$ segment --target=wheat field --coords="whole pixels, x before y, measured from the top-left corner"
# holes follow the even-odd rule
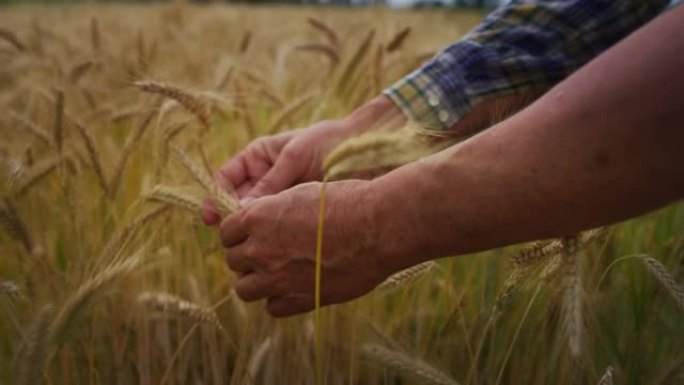
[[[244,304],[233,293],[234,274],[227,269],[217,233],[201,223],[199,213],[204,197],[214,197],[224,214],[238,207],[233,195],[214,186],[210,173],[255,138],[343,116],[474,27],[484,14],[460,11],[396,11],[380,8],[197,6],[180,3],[152,5],[15,6],[0,9],[0,371],[0,384],[669,384],[684,384],[684,206],[678,204],[609,228],[421,265],[393,276],[372,293],[356,301],[323,309],[319,326],[310,314],[278,320],[268,317],[262,303]],[[368,158],[344,156],[351,147],[359,155],[403,154],[422,139],[416,131],[348,142],[329,157],[324,167],[331,177],[343,177]],[[396,166],[412,159],[403,156],[385,160],[379,167]],[[316,335],[321,337],[322,351],[316,351]],[[322,375],[316,379],[316,364],[322,364]]]

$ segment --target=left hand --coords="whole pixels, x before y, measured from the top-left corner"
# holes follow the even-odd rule
[[[312,310],[314,306],[315,266],[316,243],[322,183],[313,182],[299,185],[278,194],[257,198],[223,220],[220,229],[220,234],[223,244],[227,249],[227,262],[230,268],[240,274],[234,290],[246,302],[267,298],[267,312],[276,317],[288,316]],[[343,302],[360,296],[370,291],[392,273],[383,264],[383,252],[378,237],[379,224],[373,213],[373,205],[368,182],[357,180],[327,183],[325,198],[326,202],[321,275],[321,305]]]

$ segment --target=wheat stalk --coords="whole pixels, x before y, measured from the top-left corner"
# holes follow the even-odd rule
[[[433,270],[438,265],[433,261],[427,261],[413,266],[407,269],[402,270],[392,275],[383,281],[376,289],[377,290],[388,292],[416,281],[423,277]]]
[[[417,358],[411,357],[401,352],[388,349],[379,344],[362,344],[362,351],[365,356],[384,365],[425,384],[436,385],[458,385],[458,382],[446,374]]]
[[[661,284],[672,297],[679,306],[684,310],[684,288],[677,283],[674,278],[663,264],[656,259],[648,255],[640,255],[639,257],[651,273]]]
[[[582,282],[581,261],[579,251],[579,241],[577,236],[569,236],[562,239],[561,267],[563,272],[563,327],[568,340],[570,352],[574,359],[578,361],[581,356],[582,350],[581,340],[583,331],[582,308]]]
[[[128,243],[137,230],[166,211],[170,206],[166,204],[163,204],[142,214],[120,230],[112,237],[108,241],[103,248],[99,260],[102,261],[111,261]]]
[[[17,385],[38,385],[43,383],[44,379],[45,368],[47,361],[49,348],[48,343],[48,330],[53,311],[52,306],[48,305],[39,310],[28,330],[25,342],[15,358],[17,366]]]
[[[598,385],[613,385],[613,370],[612,366],[608,366],[600,379],[598,383]]]
[[[129,158],[133,151],[147,129],[154,115],[154,112],[150,112],[143,120],[142,122],[131,131],[127,137],[120,154],[112,176],[108,185],[108,191],[110,198],[114,198],[120,184],[122,176]]]
[[[153,81],[137,81],[134,85],[144,92],[159,94],[171,99],[175,100],[183,106],[187,110],[197,117],[197,118],[205,129],[208,131],[211,125],[210,118],[209,109],[205,101],[202,100],[196,96],[180,88],[175,86]]]
[[[119,279],[136,271],[142,266],[142,250],[127,259],[116,260],[111,263],[81,284],[78,288],[72,295],[68,297],[50,326],[50,339],[54,345],[58,345],[65,341],[69,338],[78,318],[99,294],[103,293],[108,288]]]
[[[108,192],[108,187],[107,180],[104,174],[100,159],[99,154],[96,147],[95,140],[87,129],[77,122],[75,125],[78,132],[83,141],[85,146],[92,166],[98,179],[98,181],[103,191]]]
[[[272,119],[267,131],[269,134],[273,134],[279,131],[282,125],[286,123],[302,108],[310,101],[316,96],[316,93],[311,93],[294,100],[293,102],[286,106]]]
[[[154,292],[146,291],[139,294],[137,298],[138,302],[148,308],[165,314],[169,314],[188,318],[198,323],[204,323],[209,324],[221,331],[225,331],[224,330],[214,310],[186,300],[172,294],[163,292]]]

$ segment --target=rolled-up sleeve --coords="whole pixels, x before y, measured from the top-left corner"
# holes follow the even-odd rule
[[[650,0],[586,0],[526,1],[510,1],[486,17],[484,21],[460,41],[448,47],[418,69],[383,92],[410,118],[428,129],[446,130],[467,114],[478,104],[490,98],[507,94],[547,88],[558,82],[667,8],[669,1]]]

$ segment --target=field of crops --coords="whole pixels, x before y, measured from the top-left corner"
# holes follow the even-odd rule
[[[482,14],[439,10],[418,12],[368,8],[361,9],[218,6],[197,7],[177,4],[146,6],[19,7],[0,9],[0,364],[0,384],[538,384],[683,384],[684,376],[684,207],[678,204],[617,226],[572,237],[443,260],[403,274],[360,300],[323,309],[317,326],[310,314],[275,321],[264,312],[263,303],[245,304],[233,293],[235,274],[228,270],[216,230],[203,226],[199,214],[203,197],[213,196],[227,212],[236,204],[231,194],[215,188],[209,173],[255,138],[343,116],[475,26]]]

